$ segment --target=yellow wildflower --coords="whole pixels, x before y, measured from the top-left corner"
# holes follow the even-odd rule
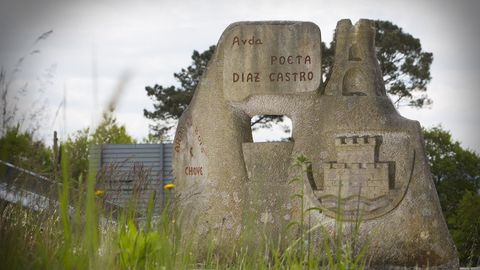
[[[95,195],[99,197],[103,197],[105,193],[105,191],[103,190],[96,190],[95,193]]]
[[[165,184],[163,188],[165,189],[163,190],[169,190],[175,188],[175,185],[172,183],[167,183],[169,184]]]

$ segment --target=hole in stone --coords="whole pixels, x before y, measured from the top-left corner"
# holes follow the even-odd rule
[[[253,142],[284,142],[293,141],[292,134],[292,122],[290,118],[284,115],[257,115],[251,118],[251,126],[252,132]]]

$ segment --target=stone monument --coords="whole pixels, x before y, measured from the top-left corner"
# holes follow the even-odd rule
[[[434,184],[428,167],[420,125],[399,115],[386,93],[380,69],[375,55],[373,22],[362,19],[353,26],[349,20],[340,20],[336,32],[335,62],[329,81],[323,86],[321,70],[321,36],[319,27],[309,22],[274,21],[270,22],[241,22],[230,25],[223,33],[214,55],[195,92],[193,99],[179,121],[174,141],[174,167],[177,201],[182,212],[188,218],[185,226],[199,239],[212,235],[222,249],[231,250],[245,232],[249,220],[275,239],[280,236],[291,221],[303,217],[298,201],[292,196],[303,190],[305,208],[315,207],[322,210],[309,212],[309,222],[333,230],[338,209],[343,209],[341,218],[345,226],[361,218],[360,241],[369,241],[368,250],[371,266],[381,268],[413,266],[447,269],[458,268],[457,254],[443,217]],[[292,140],[287,142],[253,143],[250,122],[254,115],[286,115],[293,123]],[[300,153],[309,159],[308,171],[301,175],[303,182],[300,187],[289,183],[299,171],[292,170],[291,164]],[[319,233],[314,240],[321,242]]]

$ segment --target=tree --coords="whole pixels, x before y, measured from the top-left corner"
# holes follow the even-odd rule
[[[430,68],[433,58],[433,54],[422,50],[420,40],[405,32],[401,28],[389,21],[376,20],[375,23],[376,30],[375,37],[376,55],[383,75],[386,91],[392,98],[394,103],[397,107],[404,105],[421,108],[432,103],[432,102],[425,93],[427,90],[427,84],[431,81]],[[330,78],[334,61],[335,37],[328,47],[322,43],[322,73],[324,74],[325,82]]]
[[[119,125],[115,117],[111,113],[104,113],[103,118],[93,134],[90,134],[89,128],[83,129],[76,132],[73,136],[69,136],[65,143],[62,145],[68,157],[69,165],[69,174],[72,179],[77,180],[86,175],[88,170],[89,160],[88,162],[90,145],[109,144],[130,144],[135,143],[135,140],[128,134],[124,125]]]
[[[194,93],[196,87],[207,66],[208,62],[211,58],[215,50],[215,46],[210,46],[210,48],[202,53],[194,50],[192,57],[193,63],[185,69],[183,69],[178,73],[174,73],[174,77],[180,82],[180,87],[171,86],[166,87],[156,84],[152,87],[148,86],[145,88],[149,97],[151,97],[154,102],[154,110],[151,111],[144,109],[144,116],[149,119],[156,120],[156,124],[150,126],[151,129],[157,137],[162,138],[168,130],[172,128],[174,124],[164,123],[172,119],[177,120],[187,107]],[[163,122],[158,122],[159,120]]]
[[[433,60],[432,53],[422,51],[420,40],[406,33],[399,27],[390,22],[376,20],[376,39],[377,57],[379,61],[388,94],[394,99],[394,103],[398,106],[405,105],[421,108],[432,102],[425,93],[427,89],[426,85],[431,81],[430,66]],[[202,53],[194,51],[192,57],[192,65],[173,75],[180,82],[180,87],[173,86],[165,87],[157,84],[145,88],[148,96],[153,100],[154,110],[144,109],[144,116],[157,122],[149,127],[155,136],[162,137],[174,126],[174,120],[178,119],[187,107],[193,95],[195,88],[215,50],[215,46],[210,46],[210,48]],[[328,46],[322,42],[322,72],[324,76],[324,82],[328,81],[332,70],[334,59],[335,38]],[[283,117],[266,115],[252,120],[252,126],[267,128],[273,123],[283,122]]]
[[[69,135],[65,143],[62,143],[63,153],[67,154],[68,170],[69,175],[72,180],[76,183],[81,177],[85,177],[87,174],[89,163],[88,159],[89,149],[89,128],[85,128],[77,131],[72,135]]]
[[[467,149],[462,148],[459,142],[453,140],[450,133],[439,126],[424,131],[425,144],[426,152],[431,171],[437,190],[444,215],[447,221],[447,224],[458,249],[462,264],[466,264],[470,262],[478,261],[480,257],[480,226],[478,216],[480,204],[480,196],[478,193],[480,190],[480,156],[474,152]]]
[[[406,105],[420,108],[432,102],[425,93],[427,89],[426,85],[431,81],[430,68],[433,58],[433,53],[422,51],[420,40],[406,33],[399,27],[388,21],[375,21],[376,27],[376,38],[377,57],[379,61],[387,91],[388,93],[396,98],[394,104],[400,106],[402,101],[407,101]],[[422,95],[416,96],[417,92]]]
[[[443,182],[449,179],[463,179],[473,185],[473,188],[478,189],[480,188],[480,158],[475,152],[462,148],[459,142],[453,140],[451,134],[447,131],[443,130],[441,126],[438,126],[424,131],[425,145],[431,171],[434,178],[434,182],[438,186]]]
[[[459,203],[467,191],[476,192],[480,187],[480,157],[474,152],[462,148],[459,142],[453,140],[450,133],[439,126],[424,131],[426,153],[435,185],[436,185],[443,211],[447,219],[457,211]]]
[[[459,253],[460,261],[463,265],[470,266],[476,266],[480,265],[480,219],[478,216],[480,212],[480,195],[468,190],[462,198],[459,204],[458,209],[454,215],[449,218],[449,224],[451,224],[451,232]]]
[[[104,113],[102,121],[96,129],[94,133],[92,134],[91,139],[88,143],[95,144],[131,144],[136,141],[127,133],[124,125],[118,125],[115,117],[110,113]]]
[[[42,141],[34,139],[33,134],[26,131],[20,132],[20,125],[17,124],[15,127],[7,127],[5,133],[0,139],[0,160],[8,162],[16,166],[44,175],[48,175],[52,172],[51,159],[51,151]]]

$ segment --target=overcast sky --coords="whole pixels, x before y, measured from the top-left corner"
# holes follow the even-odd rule
[[[31,113],[45,104],[38,135],[49,140],[53,130],[59,130],[62,136],[97,122],[105,105],[114,95],[119,98],[116,113],[119,122],[126,125],[128,132],[139,140],[147,135],[149,122],[143,117],[143,108],[151,108],[152,103],[146,95],[143,87],[157,83],[164,85],[176,84],[173,73],[190,64],[193,50],[203,51],[217,42],[222,32],[230,23],[248,20],[289,20],[312,21],[320,27],[323,41],[330,42],[337,20],[348,18],[355,22],[360,18],[389,20],[402,27],[405,31],[420,39],[424,50],[434,53],[434,60],[431,68],[432,80],[428,87],[428,95],[434,100],[430,109],[419,109],[400,108],[401,114],[408,118],[418,120],[425,128],[440,124],[465,146],[480,153],[479,133],[480,99],[480,20],[477,14],[480,10],[480,1],[306,1],[259,0],[247,1],[180,1],[119,1],[68,1],[38,0],[34,1],[0,0],[0,66],[7,70],[7,77],[14,79],[10,94],[10,105],[18,104],[21,113]],[[17,73],[12,76],[12,71],[18,59],[34,50],[40,51],[28,56]],[[56,113],[65,93],[67,98],[66,115]],[[36,38],[50,30],[54,32],[45,39],[35,43]],[[122,81],[126,83],[120,96],[115,90]],[[28,82],[27,90],[22,95],[20,88]]]

